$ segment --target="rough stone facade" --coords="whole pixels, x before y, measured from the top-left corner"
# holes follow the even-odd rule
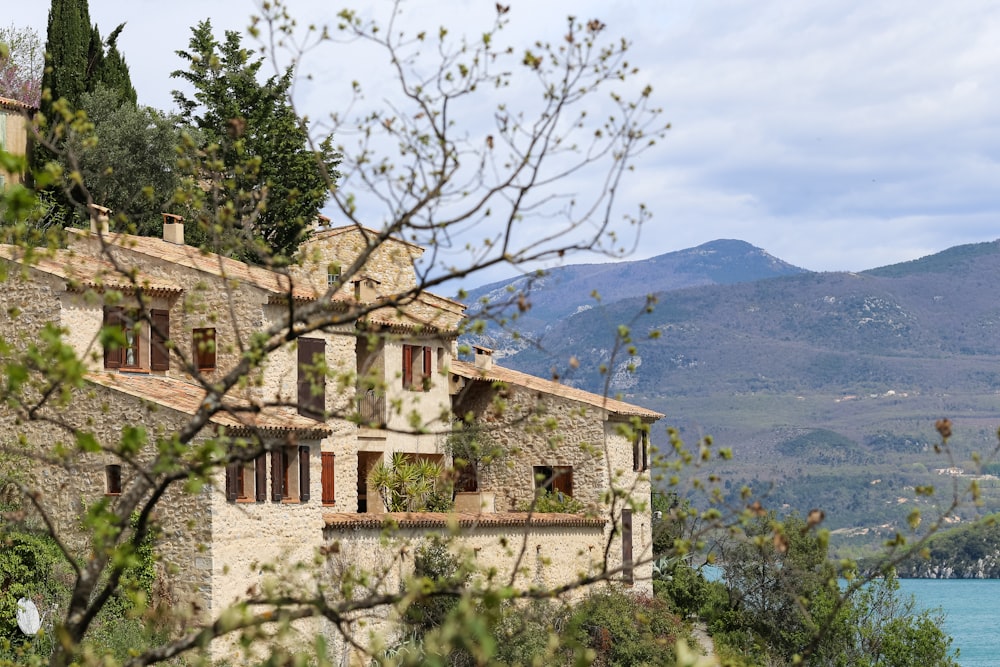
[[[15,249],[0,247],[1,266],[10,269],[0,306],[19,317],[0,325],[0,335],[25,346],[46,323],[57,322],[91,373],[70,404],[69,419],[114,443],[124,425],[143,425],[151,435],[169,435],[182,427],[206,397],[195,372],[195,328],[215,330],[215,367],[201,369],[200,380],[216,381],[242,360],[250,336],[284,322],[290,308],[320,306],[345,315],[336,323],[302,334],[303,339],[321,340],[327,371],[323,405],[325,417],[295,415],[300,396],[300,339],[281,344],[235,393],[237,400],[270,406],[254,417],[267,435],[262,490],[254,462],[217,472],[212,483],[193,495],[172,491],[159,506],[157,522],[164,528],[157,547],[175,599],[195,604],[211,617],[276,575],[291,576],[295,563],[313,564],[317,551],[333,542],[360,567],[375,567],[395,555],[378,544],[383,506],[366,481],[373,466],[397,453],[443,458],[453,413],[473,412],[510,454],[483,477],[483,489],[497,493],[497,515],[464,527],[457,548],[471,550],[482,564],[508,569],[514,561],[499,541],[523,544],[528,555],[516,580],[527,585],[559,585],[607,567],[623,578],[622,508],[632,502],[632,587],[650,592],[649,473],[634,469],[634,444],[624,428],[633,418],[647,424],[661,415],[623,404],[599,403],[599,397],[510,372],[497,380],[474,375],[455,355],[461,304],[430,294],[414,294],[390,308],[381,299],[416,287],[413,262],[423,250],[406,242],[391,240],[373,252],[361,273],[373,283],[355,292],[347,287],[327,295],[330,266],[348,267],[365,247],[365,232],[352,227],[318,233],[302,250],[304,262],[288,276],[249,266],[165,240],[135,237],[73,231],[71,248],[25,269]],[[138,285],[150,309],[169,314],[170,369],[152,368],[153,331],[140,327],[137,368],[107,369],[98,339],[107,306],[133,303]],[[40,466],[33,472],[70,529],[82,505],[104,496],[108,456],[89,455],[70,468]],[[536,465],[572,467],[572,495],[589,507],[596,519],[571,518],[528,525],[509,514],[534,498]],[[23,430],[31,443],[53,443],[68,436],[30,423]],[[445,528],[445,521],[405,529],[398,539],[405,542]],[[106,274],[105,251],[126,267],[137,270],[134,279]],[[282,457],[284,494],[275,498],[275,457]],[[239,662],[233,646],[219,642],[214,655]],[[333,488],[324,488],[324,460],[333,461]],[[243,423],[231,416],[215,425],[238,430]],[[231,496],[231,475],[239,475],[242,496]],[[298,630],[315,633],[319,625],[304,623]],[[86,536],[75,531],[79,545],[85,548]],[[622,496],[607,505],[612,489]],[[610,541],[609,562],[601,560]]]

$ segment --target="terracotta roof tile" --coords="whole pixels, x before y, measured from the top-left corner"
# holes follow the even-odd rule
[[[319,295],[310,285],[296,283],[286,274],[261,267],[254,266],[213,253],[204,252],[192,246],[172,243],[159,238],[120,234],[108,234],[104,236],[106,242],[138,253],[224,278],[251,284],[279,297],[287,297],[291,289],[292,297],[298,300],[315,300]],[[68,228],[69,234],[85,238],[91,238],[95,236],[91,231]]]
[[[29,266],[33,269],[67,280],[71,287],[75,286],[98,289],[113,289],[129,292],[133,291],[134,283],[129,277],[121,275],[113,264],[68,250],[58,250],[36,249],[37,254],[26,264],[24,260],[25,254],[23,249],[16,246],[0,244],[0,258],[6,259]],[[135,275],[135,281],[144,290],[151,293],[181,293],[184,289],[169,280],[150,276],[138,270]]]
[[[511,512],[481,514],[469,513],[415,512],[411,513],[358,514],[354,513],[330,513],[323,516],[324,522],[327,528],[353,529],[358,528],[380,528],[394,525],[400,528],[425,528],[446,527],[456,525],[463,528],[488,527],[514,527],[537,526],[602,528],[606,523],[606,519],[573,514]]]
[[[0,97],[0,108],[7,108],[20,111],[34,111],[36,108],[28,104],[10,98]]]
[[[652,410],[565,385],[559,383],[498,366],[495,364],[488,370],[481,369],[470,363],[455,360],[451,362],[451,372],[459,376],[472,380],[503,383],[583,403],[621,416],[636,416],[646,419],[658,420],[665,415]]]
[[[192,383],[176,379],[137,373],[101,373],[88,373],[87,378],[91,382],[191,415],[195,414],[205,399],[206,393],[204,389]],[[258,412],[218,412],[211,421],[238,433],[256,428],[266,432],[296,432],[303,437],[311,438],[324,437],[332,431],[324,424],[302,416],[287,408],[267,407]],[[224,403],[236,409],[250,406],[245,402],[227,398]]]

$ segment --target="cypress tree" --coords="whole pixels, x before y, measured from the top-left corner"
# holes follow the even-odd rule
[[[117,95],[120,102],[129,104],[134,107],[137,103],[137,94],[132,84],[127,64],[117,47],[117,40],[125,26],[123,22],[110,34],[104,44],[100,66],[92,75],[88,88],[88,92],[94,92],[100,84]]]
[[[39,110],[52,122],[52,104],[63,97],[75,108],[82,94],[87,90],[87,76],[92,34],[87,0],[52,0],[48,20],[46,47],[46,65],[42,82],[43,94]]]

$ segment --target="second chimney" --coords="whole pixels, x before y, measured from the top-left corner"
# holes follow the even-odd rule
[[[184,230],[183,217],[176,215],[167,213],[163,213],[163,240],[174,244],[185,245],[184,234]]]
[[[475,368],[482,370],[490,370],[493,365],[493,350],[491,349],[480,346],[473,346],[474,354]]]
[[[91,226],[90,228],[92,233],[99,233],[105,235],[109,233],[109,220],[111,209],[95,204],[91,204]]]

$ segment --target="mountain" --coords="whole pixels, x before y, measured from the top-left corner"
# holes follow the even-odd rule
[[[980,463],[1000,460],[997,435],[1000,409],[1000,241],[958,246],[927,257],[858,273],[802,271],[742,242],[720,241],[686,251],[623,265],[566,267],[529,297],[532,306],[510,324],[537,336],[537,345],[510,344],[503,365],[598,392],[606,391],[667,414],[664,424],[676,427],[689,445],[705,435],[734,452],[734,465],[706,467],[726,484],[724,498],[740,507],[739,490],[745,485],[766,496],[768,505],[806,513],[815,506],[825,509],[835,540],[879,542],[904,525],[906,513],[915,507],[934,517],[937,496],[915,496],[913,488],[934,485],[964,489],[975,480]],[[1000,511],[1000,480],[979,480],[982,508],[967,502],[950,520],[972,520],[980,511]],[[942,416],[952,419],[955,433],[943,448],[934,424]],[[484,296],[508,293],[496,283],[477,292]],[[599,303],[586,297],[595,286],[603,296]],[[647,292],[656,292],[656,304],[647,303]],[[626,326],[629,340],[617,338]]]
[[[504,362],[537,375],[576,356],[581,365],[566,381],[591,390],[604,386],[603,365],[618,370],[629,363],[642,365],[634,376],[615,374],[611,389],[651,397],[718,393],[832,391],[848,393],[895,390],[956,390],[990,392],[1000,390],[1000,303],[995,290],[1000,281],[1000,242],[958,247],[920,260],[859,273],[806,273],[753,282],[685,288],[658,293],[658,303],[647,313],[645,298],[625,298],[574,314],[548,326],[540,347],[527,348]],[[637,355],[612,358],[614,336],[620,324],[632,322]]]
[[[517,336],[512,336],[494,322],[488,324],[486,332],[469,339],[474,343],[495,349],[497,358],[507,356],[525,348],[528,341],[538,338],[553,324],[579,312],[632,297],[702,285],[728,285],[784,276],[803,274],[807,271],[782,261],[746,242],[735,240],[717,240],[693,248],[661,255],[646,260],[612,263],[575,265],[551,269],[542,275],[533,274],[489,284],[469,292],[463,300],[470,305],[470,314],[476,314],[487,303],[487,310],[498,310],[504,313],[497,319],[516,320]],[[524,294],[529,294],[530,308],[525,309]]]

